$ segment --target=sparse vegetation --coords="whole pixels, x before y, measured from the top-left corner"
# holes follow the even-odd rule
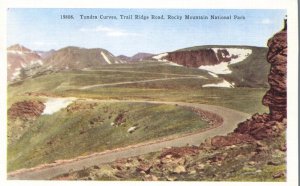
[[[270,140],[263,140],[248,144],[242,144],[229,146],[218,148],[213,148],[206,145],[198,147],[194,146],[189,146],[177,148],[170,148],[162,151],[125,159],[120,159],[114,162],[100,165],[96,165],[85,169],[85,175],[82,175],[78,170],[52,179],[91,180],[111,180],[118,181],[127,180],[150,181],[243,181],[260,182],[264,181],[273,182],[282,182],[286,181],[286,154],[285,150],[280,148],[285,142],[285,134],[281,136]]]

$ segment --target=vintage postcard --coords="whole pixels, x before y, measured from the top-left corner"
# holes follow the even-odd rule
[[[5,67],[7,95],[1,99],[6,99],[6,164],[2,164],[7,182],[13,184],[18,180],[41,180],[58,184],[64,181],[77,180],[73,184],[94,181],[105,183],[113,181],[134,181],[138,183],[157,181],[164,183],[180,181],[186,183],[268,182],[292,185],[299,179],[290,170],[296,170],[297,152],[289,159],[289,153],[296,149],[297,143],[290,143],[288,139],[296,134],[287,132],[291,125],[297,125],[297,116],[290,116],[294,107],[288,106],[289,83],[297,83],[296,79],[289,79],[290,73],[289,63],[297,63],[289,59],[298,59],[291,53],[298,44],[288,42],[288,38],[295,36],[294,24],[296,19],[287,6],[271,8],[204,8],[200,6],[182,8],[150,7],[104,7],[98,6],[94,8],[64,7],[25,7],[9,6],[5,9],[6,21]]]

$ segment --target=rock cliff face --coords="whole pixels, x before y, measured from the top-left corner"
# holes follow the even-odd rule
[[[271,119],[280,121],[287,116],[286,106],[287,106],[286,94],[287,94],[286,90],[287,90],[286,86],[287,70],[287,30],[286,25],[283,30],[276,34],[268,42],[269,52],[268,50],[267,59],[271,65],[271,69],[268,77],[268,81],[270,85],[270,90],[266,94],[263,99],[263,105],[269,106]]]
[[[202,65],[213,65],[221,63],[220,62],[217,57],[215,53],[212,49],[200,49],[202,50],[190,51],[184,51],[170,52],[165,58],[166,60],[171,61],[180,65],[186,66],[189,67],[194,67],[194,68],[198,67]]]

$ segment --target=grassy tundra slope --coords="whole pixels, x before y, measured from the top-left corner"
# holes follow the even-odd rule
[[[108,65],[104,66],[100,69],[96,69],[92,71],[70,71],[54,73],[34,78],[25,79],[25,81],[12,84],[8,86],[8,108],[13,103],[25,99],[37,99],[36,97],[26,96],[25,92],[32,92],[52,94],[59,96],[69,96],[86,98],[105,99],[122,99],[147,100],[191,102],[218,105],[249,113],[260,112],[265,112],[266,108],[262,106],[260,100],[267,88],[201,88],[205,84],[220,82],[220,78],[214,78],[205,71],[201,70],[182,67],[170,66],[163,63],[141,63],[139,64],[124,64]],[[106,84],[120,82],[126,82],[130,81],[133,83],[121,85],[123,84],[101,87],[96,87],[82,90],[81,87],[88,85]],[[136,81],[155,79],[165,79],[167,80],[160,80],[149,82],[140,82],[134,83]]]
[[[80,110],[68,111],[64,109],[49,116],[44,114],[35,120],[24,121],[8,119],[8,134],[12,134],[8,146],[8,172],[22,168],[35,166],[42,163],[48,163],[58,159],[65,159],[118,147],[124,146],[171,135],[180,134],[202,128],[207,127],[207,123],[201,121],[195,113],[188,109],[174,106],[137,103],[111,103],[86,106],[90,109],[84,109],[86,104],[82,101],[76,101]],[[219,78],[213,77],[203,70],[172,66],[156,62],[142,62],[137,64],[118,64],[106,65],[97,69],[62,71],[27,79],[8,85],[8,109],[15,102],[26,100],[40,100],[45,102],[47,98],[35,96],[42,95],[65,97],[90,98],[102,100],[109,99],[127,100],[174,101],[217,105],[230,108],[251,114],[255,112],[265,112],[266,108],[261,105],[260,100],[266,89],[262,88],[201,88],[204,84],[220,82]],[[111,126],[112,122],[117,123],[116,119],[122,112],[126,120],[119,127]],[[85,89],[81,87],[106,83],[105,87],[93,87]],[[131,127],[137,127],[136,131],[131,134],[126,131]],[[22,135],[14,138],[13,133],[21,133]],[[130,84],[115,84],[121,82],[130,82]],[[158,79],[150,82],[144,81],[152,79]]]
[[[53,114],[40,116],[37,120],[31,122],[31,126],[23,136],[15,142],[9,145],[8,154],[9,171],[27,167],[32,167],[44,163],[50,163],[58,159],[68,159],[83,155],[115,148],[130,145],[171,135],[179,135],[183,133],[190,132],[203,128],[208,127],[207,123],[200,120],[198,115],[191,110],[184,108],[170,105],[166,105],[143,103],[99,103],[83,101],[79,100],[72,104],[66,109]],[[137,129],[130,134],[127,130],[133,127]]]

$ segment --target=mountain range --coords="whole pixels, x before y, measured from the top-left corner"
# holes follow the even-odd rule
[[[94,48],[90,49],[71,46],[57,50],[43,51],[33,51],[19,44],[7,47],[7,55],[8,81],[14,81],[37,74],[41,75],[45,72],[76,70],[100,68],[105,65],[125,64],[146,61],[158,62],[183,68],[196,68],[203,71],[207,71],[211,76],[211,78],[221,78],[227,87],[267,87],[267,76],[269,65],[266,61],[267,48],[262,47],[244,46],[218,45],[214,45],[198,46],[176,50],[159,54],[143,53],[138,53],[130,57],[123,55],[115,56],[107,50],[100,48]]]

